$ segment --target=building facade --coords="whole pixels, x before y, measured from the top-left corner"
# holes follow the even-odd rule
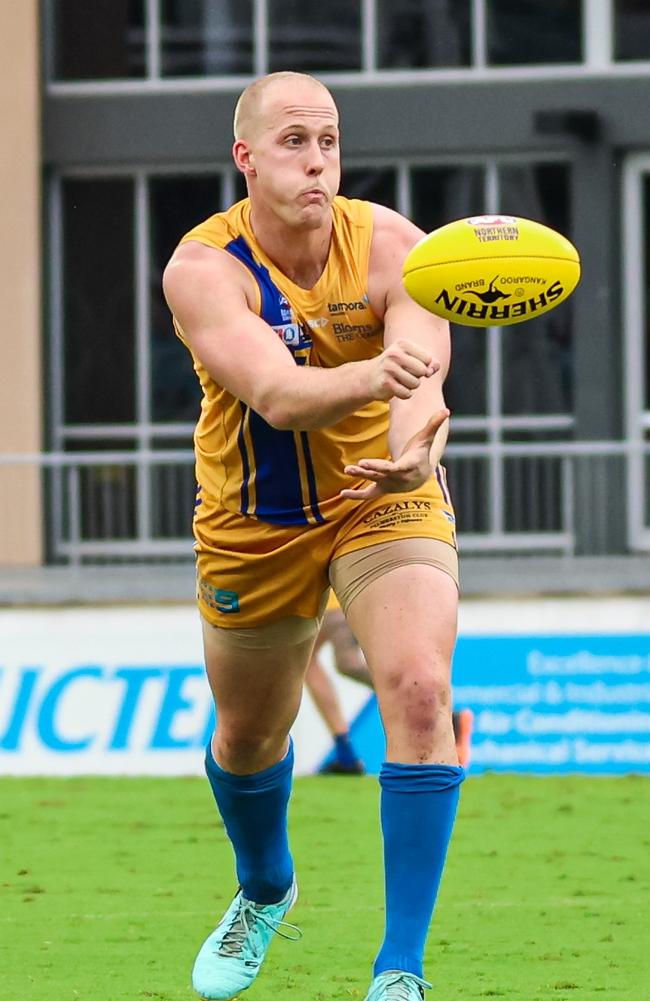
[[[1,224],[19,233],[18,252],[2,281],[16,318],[2,348],[8,380],[3,427],[16,426],[0,452],[49,452],[39,466],[0,466],[15,496],[13,522],[0,547],[0,563],[188,556],[193,487],[191,432],[198,408],[198,389],[188,354],[174,337],[160,290],[161,271],[179,236],[197,221],[240,198],[244,190],[230,158],[232,112],[240,90],[256,75],[283,68],[312,72],[330,86],[340,107],[344,156],[343,192],[393,205],[427,230],[461,216],[500,212],[540,219],[568,235],[581,251],[584,279],[570,301],[538,320],[501,330],[456,327],[448,398],[454,417],[448,464],[466,552],[637,553],[650,549],[649,385],[650,183],[650,6],[642,0],[100,0],[28,0],[17,7],[4,47],[2,98],[14,123],[10,214]]]

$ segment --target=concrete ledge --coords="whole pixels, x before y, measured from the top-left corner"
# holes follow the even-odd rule
[[[0,568],[0,606],[162,603],[194,602],[195,587],[193,563],[108,566],[18,568]],[[463,597],[496,596],[511,596],[625,593],[646,593],[650,598],[650,556],[550,557],[470,557],[460,560]]]

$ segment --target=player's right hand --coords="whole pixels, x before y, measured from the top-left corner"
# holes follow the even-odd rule
[[[440,363],[432,358],[431,354],[420,345],[406,339],[398,339],[388,347],[376,358],[369,362],[370,389],[374,399],[387,401],[394,397],[405,400],[411,398],[423,378],[428,378],[440,369]]]

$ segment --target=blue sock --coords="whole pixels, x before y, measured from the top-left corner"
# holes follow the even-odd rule
[[[350,740],[349,733],[335,735],[335,753],[337,762],[342,765],[349,766],[355,765],[358,759]]]
[[[293,861],[288,847],[287,811],[291,788],[294,756],[293,745],[290,739],[289,750],[284,759],[267,769],[251,775],[241,776],[226,772],[215,762],[209,741],[207,746],[205,762],[206,772],[220,813],[235,853],[237,878],[246,898],[257,903],[266,904],[279,902],[287,892],[293,880]]]
[[[402,970],[422,977],[424,948],[440,882],[459,797],[459,787],[464,777],[464,768],[447,765],[414,765],[385,762],[380,772],[381,798],[381,820],[384,844],[386,903],[386,929],[384,941],[375,962],[374,976],[389,970]]]

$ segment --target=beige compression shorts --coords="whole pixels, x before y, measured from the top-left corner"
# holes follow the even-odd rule
[[[329,569],[329,580],[341,607],[345,614],[351,603],[370,583],[396,568],[408,565],[422,564],[434,566],[450,576],[458,586],[458,558],[456,548],[442,540],[416,537],[397,539],[348,553],[334,560]],[[284,645],[293,646],[314,638],[319,630],[328,602],[329,590],[323,593],[317,615],[313,617],[289,616],[273,623],[247,628],[221,628],[203,620],[214,638],[216,632],[224,646],[251,649],[269,649]]]

